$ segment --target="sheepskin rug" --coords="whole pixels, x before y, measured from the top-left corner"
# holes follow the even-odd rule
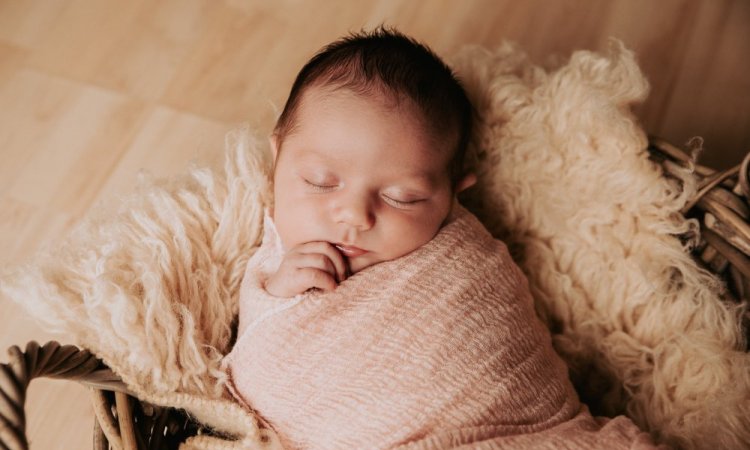
[[[658,440],[680,448],[723,449],[750,448],[750,354],[746,353],[741,327],[742,308],[723,301],[721,283],[694,263],[688,252],[697,235],[697,224],[678,213],[696,189],[696,181],[687,170],[679,181],[667,179],[659,166],[648,159],[647,138],[629,109],[632,104],[643,100],[649,88],[632,54],[615,40],[605,56],[586,51],[575,52],[566,64],[554,70],[545,70],[531,63],[521,50],[508,43],[492,52],[481,48],[466,48],[455,58],[454,66],[465,83],[481,119],[474,141],[479,184],[464,200],[494,234],[507,242],[528,278],[540,314],[552,330],[555,347],[569,365],[577,390],[596,415],[626,414]]]
[[[739,308],[722,302],[722,285],[694,263],[687,250],[698,229],[678,213],[695,189],[695,180],[686,170],[681,181],[669,180],[646,154],[646,137],[629,111],[630,104],[644,99],[648,87],[631,53],[615,42],[607,55],[576,51],[566,63],[552,70],[533,65],[521,50],[508,43],[495,50],[468,48],[454,59],[454,66],[467,85],[481,118],[474,141],[479,183],[462,198],[494,234],[506,241],[529,279],[538,310],[552,331],[555,346],[569,365],[579,393],[596,414],[627,414],[657,439],[685,449],[750,447],[750,357],[743,349]],[[44,326],[97,353],[143,400],[184,408],[228,439],[204,435],[191,439],[182,448],[274,448],[275,435],[228,397],[220,361],[230,348],[241,278],[247,261],[259,244],[263,209],[268,203],[268,155],[244,130],[230,135],[224,170],[194,169],[181,178],[145,183],[115,212],[99,212],[88,219],[59,248],[41,253],[34,263],[5,272],[0,279],[0,293],[26,307]]]
[[[238,312],[239,288],[248,260],[261,243],[264,208],[269,204],[269,158],[247,130],[238,130],[227,135],[224,170],[194,167],[186,174],[169,179],[141,178],[135,191],[115,209],[102,205],[80,224],[60,247],[40,253],[32,264],[7,270],[0,278],[0,293],[25,307],[45,328],[95,353],[119,376],[137,397],[154,404],[184,409],[201,423],[221,435],[202,434],[189,439],[180,446],[180,450],[281,449],[276,434],[234,400],[226,389],[226,374],[221,367],[222,358],[231,350]]]

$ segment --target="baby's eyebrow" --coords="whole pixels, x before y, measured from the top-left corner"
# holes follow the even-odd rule
[[[416,174],[412,175],[408,175],[394,185],[394,187],[412,193],[418,193],[414,191],[427,193],[433,190],[438,183],[435,179],[427,174]]]
[[[318,150],[315,147],[309,146],[304,149],[301,156],[306,159],[312,159],[318,162],[325,163],[344,161],[344,158],[334,153],[327,152]]]

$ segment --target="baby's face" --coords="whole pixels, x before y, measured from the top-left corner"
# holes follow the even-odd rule
[[[358,96],[347,90],[313,87],[306,91],[297,110],[294,130],[286,136],[280,149],[272,142],[275,155],[273,220],[286,250],[310,241],[326,241],[336,246],[348,262],[352,274],[369,266],[408,254],[433,238],[450,212],[453,199],[448,169],[450,154],[449,148],[436,148],[435,139],[430,139],[416,118],[412,106],[403,102],[398,106],[383,99]]]

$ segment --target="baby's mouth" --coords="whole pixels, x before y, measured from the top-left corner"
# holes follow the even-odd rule
[[[352,258],[360,256],[368,252],[368,251],[357,247],[341,244],[335,244],[334,246],[339,250],[340,250],[343,255],[349,258]]]

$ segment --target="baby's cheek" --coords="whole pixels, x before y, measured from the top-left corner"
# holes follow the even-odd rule
[[[298,220],[284,221],[283,226],[276,226],[284,249],[288,250],[297,246],[303,243],[311,241],[313,239],[309,239],[309,226],[306,222]]]
[[[439,227],[439,223],[426,222],[418,220],[407,220],[393,226],[388,233],[390,242],[391,252],[393,258],[405,255],[427,243],[437,234]]]
[[[299,235],[299,225],[300,221],[296,216],[297,211],[288,207],[284,202],[277,202],[274,213],[274,222],[280,238],[285,249],[293,248],[296,244],[295,237]]]
[[[291,248],[299,244],[315,240],[321,240],[320,234],[322,209],[315,202],[301,196],[293,197],[282,198],[282,201],[277,202],[275,214],[275,223],[285,249]]]

